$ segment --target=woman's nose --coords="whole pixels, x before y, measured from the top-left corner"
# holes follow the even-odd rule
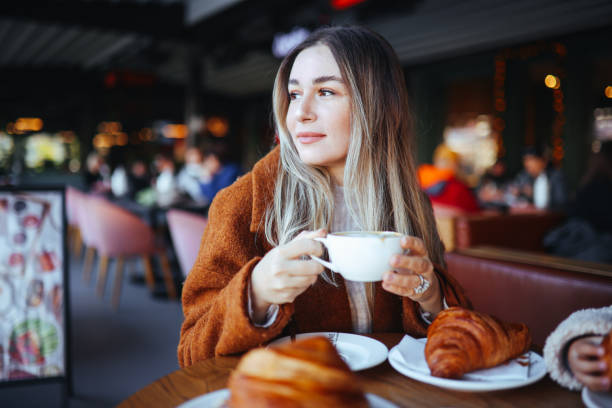
[[[299,105],[296,114],[298,121],[303,122],[311,121],[316,119],[316,115],[314,109],[312,97],[308,95],[304,95],[299,101]]]

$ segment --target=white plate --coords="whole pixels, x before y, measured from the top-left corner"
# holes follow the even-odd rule
[[[226,388],[205,394],[190,400],[177,407],[178,408],[221,408],[224,402],[226,401],[230,394],[229,389]],[[383,398],[371,393],[366,393],[366,398],[369,403],[371,408],[397,408],[397,405]]]
[[[492,391],[522,387],[538,381],[546,375],[546,367],[543,358],[536,353],[529,351],[531,364],[529,368],[529,374],[527,378],[522,380],[486,381],[459,379],[451,379],[436,377],[428,373],[426,374],[416,371],[397,361],[402,359],[397,345],[390,350],[388,360],[392,367],[402,374],[410,378],[429,384],[448,389],[463,391]]]
[[[296,339],[317,336],[324,336],[330,339],[336,348],[343,360],[348,364],[352,371],[357,371],[373,367],[385,361],[389,351],[387,347],[379,341],[368,337],[354,334],[334,332],[315,332],[311,333],[305,333],[296,335]],[[290,341],[290,337],[283,337],[268,344],[278,344]]]
[[[585,387],[584,387],[582,391],[582,400],[587,408],[601,408],[612,407],[612,393],[602,392],[598,392],[592,391]]]

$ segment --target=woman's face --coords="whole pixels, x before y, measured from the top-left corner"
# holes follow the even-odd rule
[[[327,167],[336,182],[342,184],[344,167],[349,145],[351,128],[350,117],[350,98],[347,85],[343,81],[339,68],[329,48],[324,45],[316,45],[301,51],[294,61],[289,78],[288,89],[290,100],[286,120],[287,127],[296,146],[301,160],[307,164]]]

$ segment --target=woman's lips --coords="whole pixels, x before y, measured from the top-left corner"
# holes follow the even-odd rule
[[[314,143],[319,141],[326,136],[325,134],[313,132],[301,132],[297,134],[297,136],[298,141],[302,144],[309,144]]]

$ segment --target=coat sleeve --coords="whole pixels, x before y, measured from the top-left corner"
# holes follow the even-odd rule
[[[587,309],[576,311],[563,321],[557,327],[547,338],[543,349],[544,359],[550,376],[561,385],[572,390],[580,390],[583,386],[573,375],[567,365],[566,356],[568,345],[573,339],[587,335],[604,335],[612,330],[612,305],[607,307],[596,309]]]
[[[263,239],[250,231],[253,195],[251,175],[247,174],[229,187],[219,192],[209,209],[209,221],[202,238],[199,253],[195,263],[187,278],[183,289],[182,300],[184,317],[178,349],[179,366],[184,367],[216,355],[225,355],[243,352],[259,345],[279,335],[287,324],[293,312],[293,304],[281,305],[277,318],[271,326],[264,328],[254,326],[248,316],[247,304],[249,283],[252,270],[264,254],[260,243]]]
[[[441,287],[442,295],[449,307],[459,306],[471,309],[472,305],[466,296],[463,289],[460,285],[448,272],[443,266],[434,264],[434,270],[438,278]],[[407,297],[403,297],[403,324],[405,332],[413,336],[422,337],[426,336],[428,325],[421,317],[419,304]]]

